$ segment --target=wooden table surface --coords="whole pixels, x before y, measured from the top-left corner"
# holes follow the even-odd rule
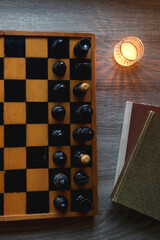
[[[123,119],[125,104],[126,100],[141,102],[160,105],[160,93],[160,0],[127,0],[63,0],[59,1],[53,0],[0,0],[0,29],[31,30],[37,31],[92,32],[96,34],[96,74],[97,112],[98,176],[99,198],[99,215],[93,218],[77,219],[40,220],[17,222],[0,223],[0,239],[31,239],[79,240],[83,239],[100,240],[149,240],[160,239],[160,224],[159,222],[128,209],[113,205],[109,197],[112,190]],[[113,55],[113,51],[115,44],[125,37],[130,35],[139,37],[143,41],[145,48],[145,53],[143,58],[136,64],[127,68],[121,67],[114,62]]]

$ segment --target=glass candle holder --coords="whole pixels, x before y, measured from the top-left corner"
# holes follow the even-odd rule
[[[142,42],[139,38],[131,36],[124,39],[117,44],[114,49],[114,57],[117,63],[118,63],[123,66],[128,66],[132,65],[136,62],[143,56],[144,52],[144,46]]]

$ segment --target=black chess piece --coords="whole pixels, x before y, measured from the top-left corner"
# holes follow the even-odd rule
[[[78,117],[83,120],[87,120],[85,121],[91,120],[92,114],[93,114],[93,110],[91,106],[89,104],[85,104],[79,107],[77,107],[76,112],[77,117]]]
[[[92,140],[92,139],[94,136],[94,132],[92,128],[86,127],[78,127],[80,128],[76,128],[73,132],[73,138],[78,142],[83,142],[87,141]]]
[[[56,153],[55,151],[52,157],[52,158],[56,165],[62,166],[66,163],[67,159],[67,157],[65,153],[61,151],[56,151]]]
[[[91,42],[90,39],[86,38],[82,38],[74,47],[74,54],[78,57],[85,57],[87,54],[91,46]]]
[[[74,180],[76,184],[81,185],[83,185],[89,183],[90,179],[88,175],[84,172],[86,171],[81,170],[77,172],[76,172],[74,176]]]
[[[78,163],[83,164],[85,165],[90,163],[91,159],[91,157],[87,154],[83,153],[83,152],[78,150],[78,151],[75,152],[73,158],[74,156],[74,161]]]
[[[55,129],[54,131],[53,129],[52,136],[53,137],[55,142],[60,145],[62,142],[63,144],[64,138],[64,130],[60,129]]]
[[[67,187],[68,183],[68,179],[66,175],[62,173],[57,173],[54,177],[53,181],[55,186],[60,189],[65,189]]]
[[[55,84],[52,90],[53,94],[55,97],[56,98],[58,99],[63,96],[66,96],[67,92],[66,93],[67,87],[65,84],[61,83],[56,83],[58,84]]]
[[[66,64],[62,61],[57,61],[57,62],[53,64],[52,70],[55,75],[56,73],[56,75],[61,77],[65,74],[66,70]]]
[[[76,97],[80,98],[84,96],[85,96],[85,95],[89,89],[89,84],[87,83],[78,83],[80,84],[76,84],[73,89],[73,93]]]
[[[51,49],[52,49],[52,53],[57,56],[60,55],[62,55],[65,49],[65,42],[63,38],[58,38],[53,41]]]
[[[54,200],[54,205],[57,210],[61,211],[65,211],[68,207],[68,202],[67,198],[61,195],[58,195]]]
[[[82,195],[77,196],[76,200],[79,206],[80,211],[87,212],[93,209],[93,205],[91,200],[86,198],[81,194]]]
[[[91,78],[91,64],[87,62],[81,62],[79,63],[75,63],[75,68],[74,72],[75,70],[77,77],[78,75],[78,79],[86,79],[86,80]]]
[[[64,107],[60,105],[57,105],[53,107],[51,111],[52,116],[57,120],[59,121],[63,120],[63,119],[65,116],[66,112]]]

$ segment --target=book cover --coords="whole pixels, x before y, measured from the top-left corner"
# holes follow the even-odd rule
[[[121,137],[119,150],[118,155],[116,170],[115,178],[114,181],[114,185],[115,185],[121,172],[123,167],[135,144],[142,130],[148,114],[148,111],[152,110],[153,111],[159,114],[160,114],[160,108],[159,106],[155,106],[137,103],[127,101],[126,104],[123,124]]]
[[[160,199],[160,115],[159,115],[152,111],[150,111],[147,117],[142,130],[140,134],[133,150],[130,156],[122,170],[112,193],[111,198],[113,201],[135,210],[158,220],[160,220],[160,209],[159,205]]]

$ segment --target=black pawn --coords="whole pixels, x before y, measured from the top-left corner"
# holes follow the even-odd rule
[[[89,119],[90,120],[93,113],[93,111],[92,107],[88,104],[85,104],[81,106],[76,109],[76,112],[77,116],[81,117],[79,118],[86,120],[84,119],[88,120]]]
[[[93,209],[93,206],[92,201],[86,198],[82,195],[79,195],[76,200],[77,200],[79,207],[80,211],[87,212]]]
[[[64,139],[64,130],[59,129],[55,129],[54,131],[53,129],[52,136],[54,138],[54,142],[55,142],[60,145],[61,144],[63,143]]]
[[[61,151],[57,151],[53,154],[52,158],[56,165],[62,166],[66,163],[67,159],[67,157],[65,153]]]
[[[66,64],[62,61],[58,61],[53,65],[52,70],[54,74],[61,77],[65,74],[66,70]]]
[[[82,38],[78,43],[77,42],[74,48],[74,54],[78,57],[85,57],[89,50],[91,46],[91,42],[90,39],[86,38]]]
[[[76,128],[73,132],[73,138],[78,142],[83,142],[92,140],[92,139],[94,136],[94,132],[92,128],[86,127],[79,127],[81,128]]]
[[[91,78],[91,64],[86,62],[82,62],[84,63],[76,63],[75,66],[75,71],[76,73],[79,77],[79,79],[86,79],[86,80]]]
[[[83,185],[89,183],[90,180],[87,174],[82,170],[77,172],[76,172],[74,176],[74,179],[75,183],[79,185]]]
[[[53,55],[54,53],[54,57],[56,54],[57,57],[62,55],[64,53],[65,49],[65,40],[64,42],[63,38],[58,38],[54,40],[51,48],[52,50]]]
[[[65,189],[66,188],[68,184],[68,180],[67,176],[62,173],[57,173],[59,174],[56,174],[53,180],[54,181],[54,185],[58,188],[61,189]]]
[[[61,195],[58,195],[54,200],[54,205],[57,210],[61,211],[65,211],[68,207],[68,202],[67,198]]]
[[[66,96],[66,92],[67,88],[65,84],[61,83],[57,83],[53,88],[52,90],[53,94],[55,97],[56,98],[58,99],[63,96]]]
[[[65,116],[66,112],[64,107],[60,105],[56,105],[56,106],[52,108],[51,113],[53,117],[57,120],[61,121]]]

